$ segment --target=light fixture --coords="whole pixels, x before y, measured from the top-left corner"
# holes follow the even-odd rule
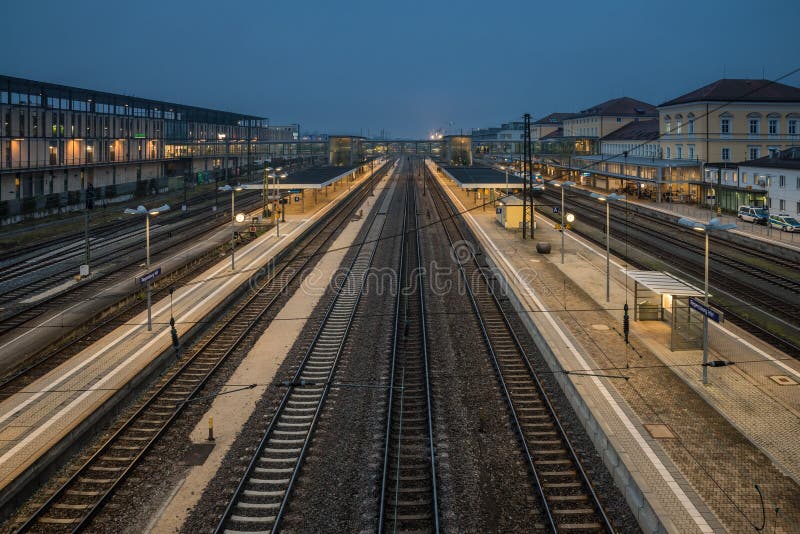
[[[245,218],[245,215],[242,213],[240,213],[236,215],[235,219],[237,223],[241,223],[244,222]]]
[[[569,212],[566,216],[566,220],[569,224],[570,223],[574,222],[575,218],[574,214],[570,213]]]

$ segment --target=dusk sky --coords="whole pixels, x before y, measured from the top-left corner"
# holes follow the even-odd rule
[[[302,131],[378,135],[383,128],[393,137],[423,137],[438,128],[456,131],[495,125],[529,112],[536,118],[554,111],[574,111],[623,95],[657,104],[722,77],[778,78],[800,66],[797,26],[800,4],[797,0],[632,2],[567,1],[446,2],[320,1],[289,2],[145,1],[129,3],[87,1],[4,2],[0,74],[270,117],[272,124],[300,123]],[[800,87],[800,74],[781,81]]]

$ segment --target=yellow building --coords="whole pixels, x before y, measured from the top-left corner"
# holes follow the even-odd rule
[[[648,103],[627,97],[622,97],[604,102],[567,117],[563,119],[563,137],[601,138],[630,123],[655,118],[658,114],[656,108]]]
[[[536,141],[551,134],[552,134],[562,128],[564,118],[572,116],[572,113],[552,113],[544,117],[535,121],[531,125],[531,140]]]
[[[661,137],[661,151],[664,159],[694,159],[706,162],[736,162],[760,158],[780,149],[795,145],[800,141],[800,89],[790,86],[765,80],[735,79],[722,79],[659,105],[658,107]]]
[[[497,202],[496,209],[496,218],[498,223],[506,229],[518,230],[522,228],[523,205],[523,201],[515,196],[510,195]]]

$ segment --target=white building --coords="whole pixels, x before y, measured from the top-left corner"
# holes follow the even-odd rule
[[[763,183],[767,191],[767,205],[771,213],[787,213],[796,218],[800,216],[800,146],[785,149],[768,156],[739,164],[739,173],[741,180],[759,184]]]

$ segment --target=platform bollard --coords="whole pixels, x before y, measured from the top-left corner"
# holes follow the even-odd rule
[[[214,441],[215,439],[213,433],[213,416],[209,417],[208,424],[208,436],[207,440],[210,441]]]

